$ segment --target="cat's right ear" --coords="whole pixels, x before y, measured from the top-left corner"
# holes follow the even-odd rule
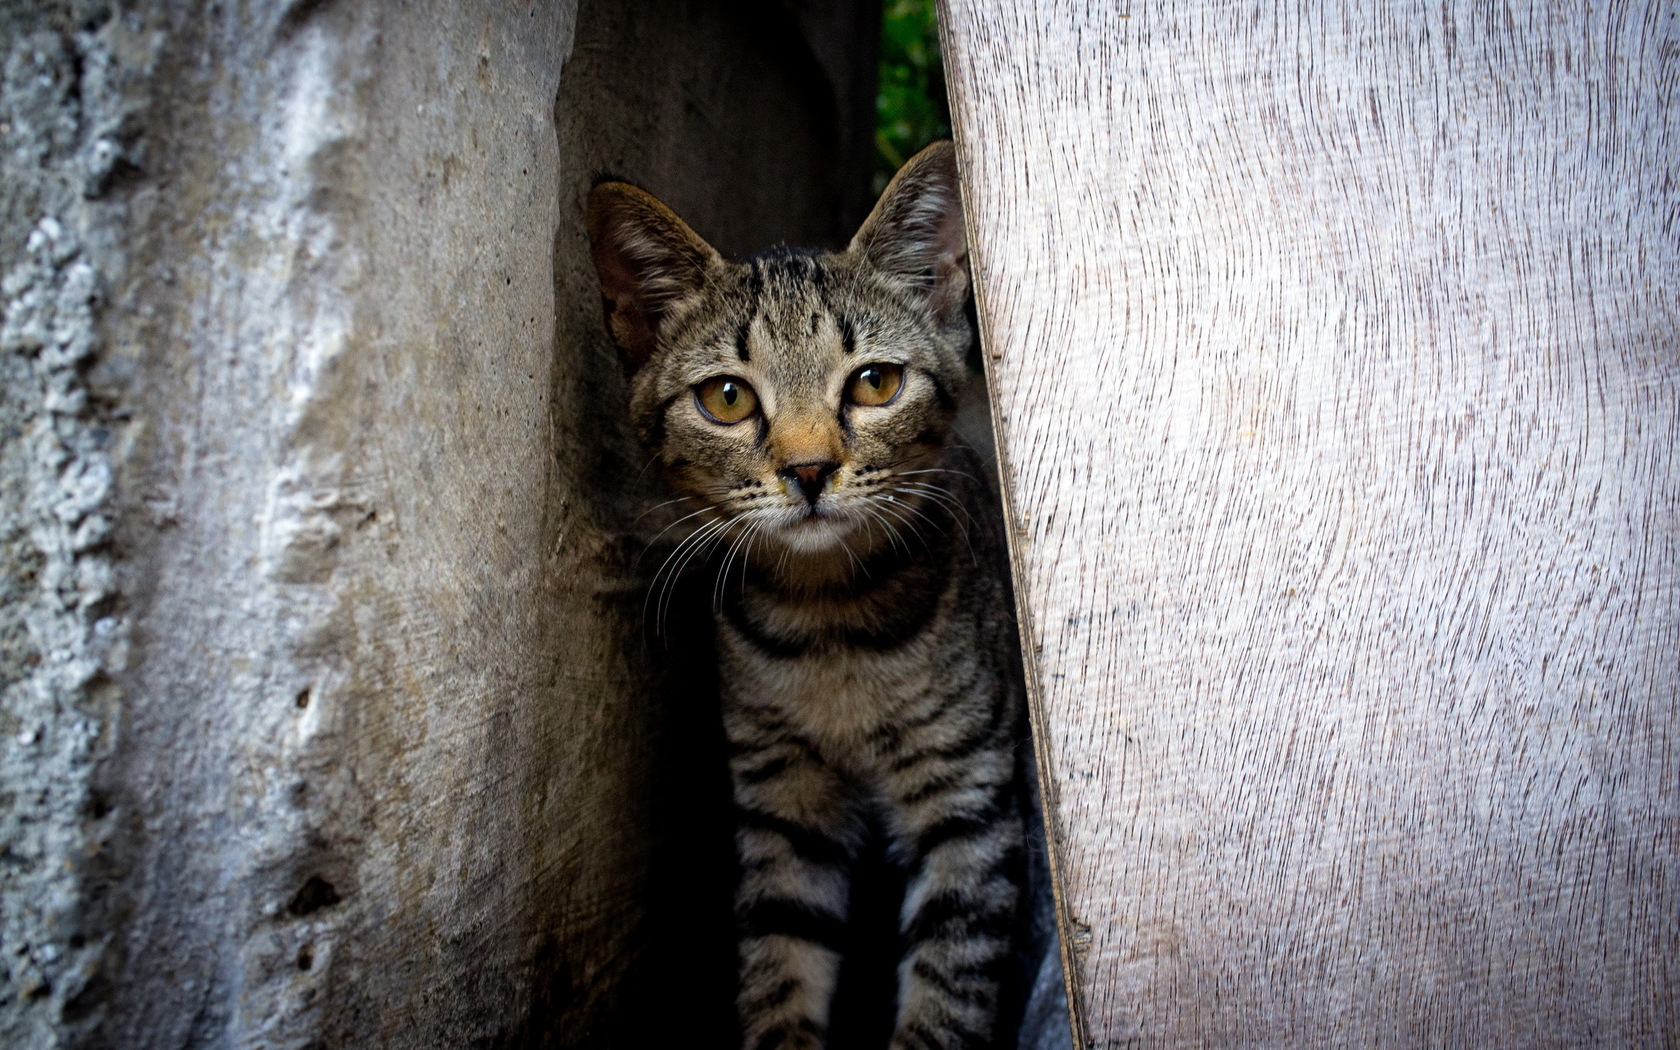
[[[607,331],[623,351],[631,374],[645,365],[654,352],[661,328],[674,304],[703,288],[712,270],[723,267],[722,257],[667,207],[647,192],[625,183],[606,182],[595,187],[588,200],[587,225],[593,260],[599,276]]]
[[[875,267],[902,280],[920,292],[940,324],[948,325],[961,318],[969,293],[966,233],[954,145],[942,140],[926,147],[901,166],[847,249],[873,263]]]

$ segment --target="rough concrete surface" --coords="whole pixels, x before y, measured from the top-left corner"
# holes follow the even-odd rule
[[[5,54],[0,93],[0,304],[0,780],[0,1042],[17,1047],[54,1046],[88,1027],[99,993],[107,941],[89,885],[95,882],[114,814],[95,786],[97,765],[111,754],[119,701],[112,677],[125,665],[130,631],[119,607],[112,550],[114,468],[127,426],[122,409],[97,395],[89,369],[109,346],[96,318],[124,271],[124,176],[132,165],[134,123],[142,102],[133,89],[149,75],[156,47],[143,26],[76,5],[48,9],[0,8]]]
[[[836,240],[856,209],[842,109],[866,45],[810,47],[811,26],[861,24],[848,5],[586,4],[273,3],[0,4],[6,63],[0,105],[0,739],[0,1043],[10,1047],[491,1047],[618,1043],[649,1025],[638,1007],[690,959],[716,963],[723,944],[716,895],[672,875],[688,848],[715,848],[684,830],[696,787],[684,781],[708,697],[702,656],[649,641],[642,616],[650,486],[622,420],[622,388],[583,251],[582,196],[594,176],[610,170],[666,195],[722,246],[738,250],[781,239]],[[727,1025],[726,1001],[701,1021]]]

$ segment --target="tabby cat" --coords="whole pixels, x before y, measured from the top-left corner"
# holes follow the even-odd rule
[[[966,242],[951,144],[939,142],[907,162],[844,252],[775,249],[740,262],[726,261],[658,200],[629,184],[606,182],[592,191],[587,222],[610,334],[626,356],[634,426],[677,490],[697,506],[675,564],[718,550],[717,635],[741,871],[736,897],[743,1047],[823,1047],[846,925],[850,874],[871,828],[886,834],[888,856],[905,871],[894,1049],[1013,1046],[1016,1034],[1001,1001],[1017,954],[1027,861],[1020,773],[1021,703],[1010,654],[1015,641],[990,504],[978,469],[947,443],[971,340]]]

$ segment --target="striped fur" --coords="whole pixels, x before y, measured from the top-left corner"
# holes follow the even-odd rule
[[[846,923],[851,869],[871,823],[886,829],[889,856],[907,872],[894,1048],[983,1047],[1014,1037],[999,1030],[999,998],[1012,955],[1026,861],[1017,770],[1020,700],[1008,657],[1014,641],[989,502],[974,464],[946,445],[968,345],[966,250],[950,146],[939,143],[907,163],[845,253],[776,250],[738,263],[725,261],[656,200],[629,186],[605,183],[591,197],[590,230],[610,329],[632,371],[632,414],[639,432],[687,503],[689,533],[671,557],[668,573],[710,556],[715,569],[722,684],[737,814],[740,1015],[746,1048],[823,1047]],[[698,401],[700,384],[721,375],[747,385],[759,399],[755,415],[728,426],[708,417]],[[879,407],[846,401],[847,383],[869,364],[902,367],[902,391]],[[794,471],[822,479],[815,494]]]

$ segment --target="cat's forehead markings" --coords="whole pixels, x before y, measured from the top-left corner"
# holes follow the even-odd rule
[[[740,324],[736,334],[735,348],[738,359],[742,362],[750,362],[749,344],[750,334],[753,321],[756,316],[756,312]]]

